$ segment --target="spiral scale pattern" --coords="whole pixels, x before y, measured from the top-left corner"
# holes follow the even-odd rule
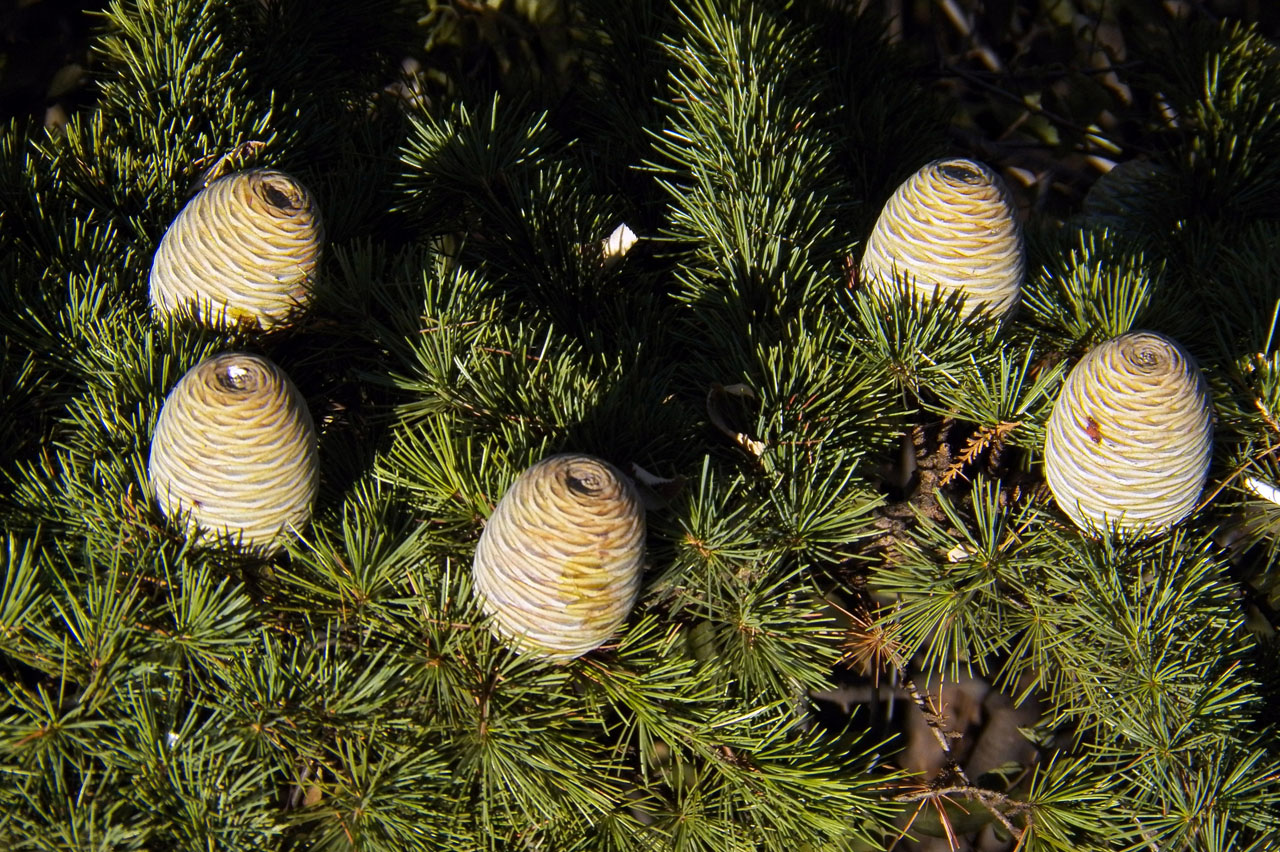
[[[310,194],[297,180],[280,171],[254,168],[217,179],[192,198],[170,226],[155,253],[150,274],[150,303],[156,317],[168,316],[186,307],[204,324],[219,328],[247,325],[265,330],[286,326],[311,304],[312,286],[323,243],[323,224]]]
[[[1203,488],[1212,453],[1213,411],[1207,384],[1195,362],[1176,341],[1157,333],[1137,330],[1092,348],[1070,372],[1050,416],[1044,453],[1046,478],[1057,503],[1076,525],[1091,533],[1113,526],[1138,536],[1158,533],[1182,520],[1192,511]]]
[[[545,458],[521,474],[497,505],[477,544],[473,564],[476,589],[486,614],[493,616],[497,632],[524,653],[552,660],[570,660],[603,644],[624,623],[638,595],[644,555],[645,525],[643,505],[629,480],[607,462],[586,455],[562,454]]]
[[[984,307],[996,318],[1006,318],[1017,306],[1026,263],[1021,228],[1009,190],[999,176],[983,164],[968,159],[949,159],[930,162],[896,189],[883,209],[866,245],[860,268],[862,282],[891,294],[897,292],[896,280],[904,280],[924,298],[931,298],[936,288],[944,299],[957,292],[964,296],[962,315],[967,316]]]
[[[205,530],[238,537],[242,546],[269,554],[280,548],[282,535],[302,530],[309,521],[318,486],[317,438],[306,404],[288,376],[268,359],[246,353],[226,353],[206,359],[187,372],[170,392],[162,408],[153,434],[149,462],[149,476],[163,514],[170,518],[185,512],[188,532],[200,536]]]

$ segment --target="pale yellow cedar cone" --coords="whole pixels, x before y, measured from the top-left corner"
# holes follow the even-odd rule
[[[644,556],[645,522],[643,506],[631,482],[612,465],[588,455],[562,454],[545,458],[521,474],[498,503],[477,544],[473,565],[476,591],[497,632],[522,653],[553,660],[570,660],[600,646],[621,627],[633,607],[639,590]]]
[[[1021,227],[1011,195],[1003,180],[985,165],[968,159],[947,159],[930,162],[898,187],[886,203],[868,239],[860,267],[860,278],[867,286],[890,294],[897,293],[898,282],[905,282],[925,300],[937,290],[944,299],[956,293],[963,295],[962,314],[967,317],[983,307],[999,320],[1008,316],[1018,305],[1025,268],[1025,255]]]
[[[163,514],[169,518],[186,513],[188,533],[202,537],[205,531],[238,537],[243,547],[269,554],[279,549],[284,535],[297,533],[308,524],[318,486],[317,441],[312,419],[298,390],[280,368],[265,358],[245,353],[228,353],[208,358],[187,372],[166,397],[153,434],[148,468],[153,490]]]
[[[1057,503],[1076,525],[1093,534],[1114,526],[1124,533],[1139,535],[1157,534],[1185,518],[1193,509],[1203,489],[1212,453],[1213,411],[1207,384],[1191,356],[1175,341],[1157,332],[1134,331],[1100,344],[1089,351],[1068,375],[1049,419],[1044,454],[1045,475]]]
[[[284,172],[267,169],[252,169],[220,177],[198,193],[177,216],[162,239],[153,259],[149,284],[152,312],[162,318],[183,310],[192,312],[202,324],[223,328],[246,325],[267,330],[290,325],[312,302],[314,279],[324,240],[323,225],[313,198],[304,186]]]

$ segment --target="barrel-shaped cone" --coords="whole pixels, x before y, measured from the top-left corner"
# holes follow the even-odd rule
[[[307,405],[287,375],[269,360],[249,353],[227,353],[206,359],[187,372],[166,398],[153,433],[149,463],[149,476],[163,515],[184,517],[190,534],[201,536],[208,532],[236,537],[244,548],[271,554],[281,546],[283,536],[301,530],[309,521],[318,486],[317,440]]]
[[[1069,373],[1049,419],[1044,453],[1045,475],[1056,502],[1078,527],[1095,534],[1111,528],[1136,536],[1160,533],[1191,513],[1203,489],[1212,453],[1213,409],[1207,385],[1194,360],[1175,340],[1154,332],[1135,330],[1093,347]]]
[[[1017,307],[1025,268],[1025,254],[1021,228],[1009,190],[1000,177],[985,165],[968,159],[947,159],[930,162],[897,188],[884,207],[868,239],[860,267],[860,278],[867,286],[892,294],[902,281],[926,299],[936,291],[944,298],[957,294],[963,297],[962,314],[967,316],[982,308],[1001,320]]]
[[[289,325],[308,307],[312,299],[314,278],[323,243],[323,225],[311,195],[297,180],[279,170],[253,169],[220,177],[198,193],[177,216],[162,239],[153,259],[149,286],[152,311],[158,318],[187,310],[202,324],[223,328],[245,325],[266,330]]]
[[[501,499],[477,543],[473,565],[475,586],[485,613],[492,616],[495,630],[521,652],[553,660],[569,660],[600,646],[622,626],[634,604],[639,588],[644,556],[645,524],[643,507],[632,483],[615,468],[602,460],[584,455],[562,454],[545,458],[521,474]]]

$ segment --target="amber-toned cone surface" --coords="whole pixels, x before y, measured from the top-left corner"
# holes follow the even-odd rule
[[[183,309],[192,311],[201,323],[215,327],[256,326],[266,330],[289,323],[311,303],[313,279],[323,245],[323,225],[311,195],[298,181],[281,171],[255,169],[220,177],[191,199],[168,229],[155,253],[150,275],[150,300],[153,314],[164,317]]]
[[[476,589],[486,613],[493,616],[496,630],[522,652],[554,660],[570,660],[599,646],[621,627],[633,606],[639,589],[644,553],[645,527],[644,510],[631,482],[609,463],[586,455],[562,454],[545,458],[521,474],[497,505],[476,546],[473,565]]]
[[[148,472],[161,510],[168,518],[186,512],[189,533],[192,527],[239,537],[243,546],[269,553],[279,549],[282,535],[301,530],[309,521],[318,486],[317,440],[306,404],[286,374],[269,360],[252,354],[228,353],[206,359],[186,373],[166,398],[153,433]]]
[[[906,281],[926,299],[937,289],[944,298],[959,292],[964,298],[962,312],[967,316],[984,307],[996,318],[1006,317],[1018,304],[1025,265],[1022,232],[1010,193],[1001,178],[982,163],[965,159],[948,159],[931,162],[898,187],[886,204],[868,240],[860,267],[860,279],[869,286],[896,293],[897,281]]]
[[[1212,405],[1206,382],[1194,361],[1176,341],[1157,333],[1137,330],[1091,348],[1069,374],[1050,416],[1044,453],[1046,478],[1058,505],[1081,528],[1094,533],[1111,526],[1135,534],[1156,534],[1186,517],[1192,511],[1205,483],[1212,450]]]

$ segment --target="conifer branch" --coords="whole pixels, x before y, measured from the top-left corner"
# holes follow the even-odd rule
[[[952,773],[966,785],[971,784],[963,768],[955,759],[951,748],[950,739],[962,736],[961,732],[949,732],[942,730],[945,717],[941,710],[934,708],[932,697],[927,693],[922,695],[912,679],[903,672],[898,671],[907,693],[921,713],[931,733],[945,756],[948,768],[948,772]]]
[[[938,479],[938,486],[945,486],[961,475],[965,467],[971,465],[982,452],[991,446],[993,453],[998,452],[1006,436],[1018,427],[1022,425],[1021,421],[999,423],[993,426],[983,426],[969,438],[959,457]]]
[[[1025,829],[1017,827],[1009,818],[1009,814],[1027,814],[1028,818],[1033,811],[1031,805],[1010,798],[1002,793],[972,786],[967,783],[960,785],[954,785],[932,788],[924,791],[900,793],[893,797],[895,801],[906,803],[917,802],[933,802],[952,796],[959,796],[979,802],[994,816],[1016,841],[1021,842]]]
[[[1027,847],[1263,848],[1280,827],[1270,648],[1243,627],[1241,584],[1267,605],[1280,515],[1259,499],[1224,505],[1214,496],[1245,474],[1268,488],[1275,481],[1279,368],[1264,321],[1273,314],[1280,163],[1277,50],[1258,29],[1226,23],[1177,29],[1134,61],[1051,75],[1069,99],[1079,81],[1122,76],[1135,105],[1113,125],[1160,153],[1129,191],[1075,211],[1031,203],[1021,311],[999,327],[963,317],[957,300],[861,287],[857,263],[880,207],[902,179],[959,142],[984,150],[980,128],[1054,124],[1074,109],[1012,103],[994,76],[966,71],[962,109],[994,96],[972,133],[952,132],[908,44],[891,45],[870,5],[778,0],[570,0],[433,11],[418,23],[401,2],[113,0],[96,21],[93,95],[54,132],[17,120],[0,129],[0,520],[0,821],[0,834],[22,848],[590,850],[885,848],[937,817],[948,843],[962,847],[985,825]],[[1138,540],[1078,534],[1039,492],[1047,420],[1070,364],[1090,347],[1139,326],[1178,335],[1210,374],[1219,425],[1213,467],[1227,475],[1171,535]],[[490,631],[473,583],[472,559],[502,497],[531,464],[563,451],[660,472],[686,487],[648,505],[640,590],[619,628],[581,658],[549,665]],[[269,357],[290,375],[318,429],[319,489],[308,523],[268,558],[241,550],[230,534],[197,544],[159,510],[148,459],[159,413],[178,378],[207,357],[235,349]],[[197,182],[253,164],[297,173],[315,192],[328,234],[310,317],[282,333],[205,329],[189,311],[168,324],[151,315],[147,281],[155,249]],[[1005,783],[990,782],[982,735],[950,730],[941,707],[963,672],[1042,712]],[[849,715],[851,697],[909,696],[945,761],[941,775],[913,785],[885,750],[902,714]],[[618,263],[604,242],[623,220],[645,235]],[[1225,553],[1207,533],[1247,513],[1243,544]],[[1081,183],[1096,167],[1042,159]],[[1130,37],[1151,23],[1136,13],[1115,19]],[[508,589],[532,608],[545,588]],[[806,701],[845,697],[840,713]]]
[[[1267,426],[1278,436],[1280,436],[1280,426],[1271,414],[1261,397],[1255,396],[1253,399],[1253,403],[1262,417]]]

